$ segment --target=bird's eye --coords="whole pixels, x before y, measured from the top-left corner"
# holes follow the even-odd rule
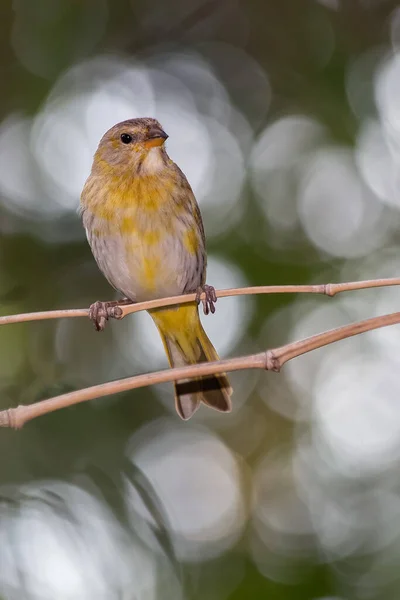
[[[122,142],[125,144],[128,144],[132,142],[132,136],[130,134],[126,133],[122,133],[120,137]]]

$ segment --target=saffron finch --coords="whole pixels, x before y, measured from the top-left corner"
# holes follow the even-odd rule
[[[201,293],[205,292],[204,313],[214,312],[215,289],[205,284],[207,262],[204,229],[199,208],[191,188],[184,174],[168,156],[164,144],[168,137],[157,120],[150,118],[138,118],[119,123],[105,133],[95,154],[92,169],[81,194],[81,212],[87,237],[98,266],[112,286],[124,296],[123,302],[138,302],[168,296],[197,292],[198,300]],[[204,362],[218,360],[218,356],[203,328],[198,314],[198,301],[186,304],[149,311],[161,337],[170,365],[178,367]],[[219,411],[227,412],[231,410],[231,388],[225,373],[175,382],[175,396],[176,410],[182,419],[187,420],[195,413],[201,402]],[[92,305],[90,313],[97,329],[102,329],[110,313],[111,303],[96,302]]]

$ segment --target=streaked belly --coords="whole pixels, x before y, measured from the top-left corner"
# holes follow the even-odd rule
[[[99,229],[94,227],[86,232],[95,258],[100,268],[110,283],[125,296],[135,301],[140,301],[167,296],[180,294],[189,290],[194,290],[200,285],[203,265],[197,253],[189,252],[183,242],[184,237],[182,232],[172,235],[163,231],[157,233],[151,231],[141,235],[134,233],[118,233],[104,230],[99,233]]]

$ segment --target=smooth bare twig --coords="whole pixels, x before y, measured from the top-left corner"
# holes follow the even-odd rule
[[[294,358],[337,341],[375,329],[395,324],[400,323],[400,311],[388,315],[372,318],[335,329],[292,343],[260,353],[247,356],[194,365],[130,377],[94,386],[68,393],[27,406],[23,405],[0,412],[0,426],[19,429],[28,421],[51,412],[85,401],[150,385],[218,373],[249,369],[259,369],[279,371],[284,364]]]
[[[228,289],[215,291],[218,298],[246,295],[292,293],[300,293],[321,294],[329,296],[334,296],[342,292],[381,287],[395,286],[400,285],[400,278],[369,280],[354,282],[307,285],[258,286],[254,287]],[[89,309],[66,309],[62,310],[47,311],[9,315],[0,317],[0,325],[39,320],[79,317],[88,317]],[[129,314],[147,310],[191,302],[196,299],[196,294],[187,294],[120,306],[116,318],[121,319]]]

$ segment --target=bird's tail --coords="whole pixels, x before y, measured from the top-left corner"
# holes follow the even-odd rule
[[[157,309],[149,311],[160,333],[169,362],[171,367],[181,367],[197,363],[219,360],[216,351],[201,325],[197,306],[194,302],[174,308],[162,309]],[[175,396],[176,410],[182,419],[187,420],[192,416],[202,402],[211,407],[222,412],[231,412],[231,398],[232,390],[225,374],[224,374],[211,375],[189,380],[182,380],[175,383]]]

